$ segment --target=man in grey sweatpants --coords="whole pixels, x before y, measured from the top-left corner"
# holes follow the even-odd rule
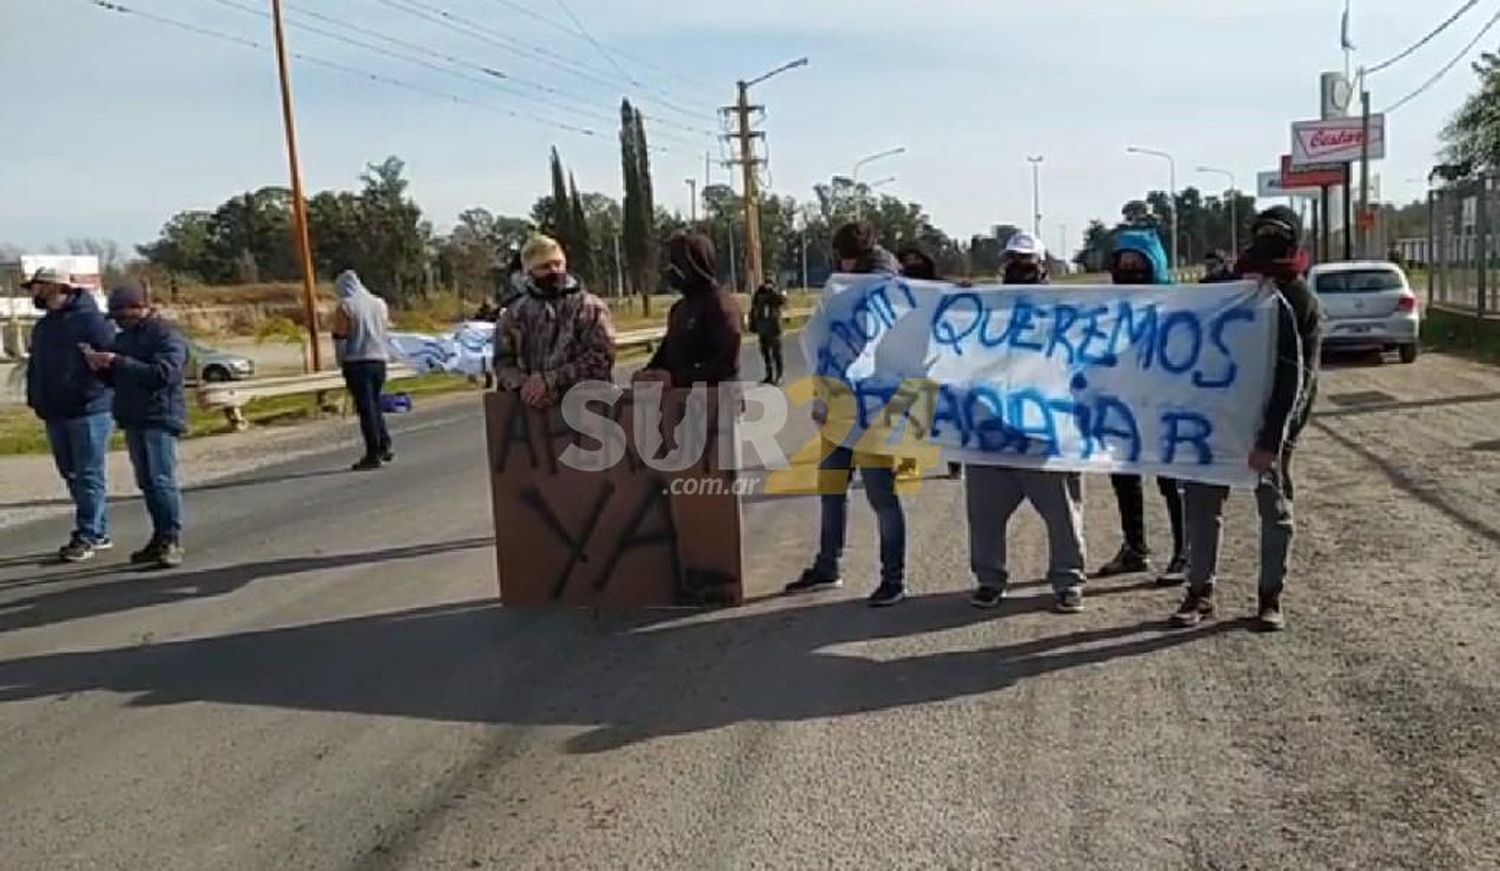
[[[1082,592],[1086,577],[1083,527],[1082,478],[1080,474],[994,466],[969,465],[964,471],[972,569],[979,585],[970,602],[977,608],[994,609],[1002,603],[1008,581],[1006,536],[1009,520],[1024,501],[1029,501],[1041,516],[1049,534],[1049,579],[1054,592],[1054,610],[1060,613],[1077,613],[1083,610]],[[1023,233],[1014,235],[1007,245],[1004,284],[1045,284],[1045,252],[1039,240]]]

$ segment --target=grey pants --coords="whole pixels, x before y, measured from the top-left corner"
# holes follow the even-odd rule
[[[1030,501],[1042,518],[1047,529],[1049,545],[1049,581],[1057,593],[1080,589],[1086,580],[1083,525],[1082,477],[1075,473],[1049,472],[994,466],[967,465],[965,469],[965,485],[970,536],[971,565],[980,586],[1002,588],[1008,583],[1007,556],[1007,529],[1010,518],[1024,501]]]
[[[1280,596],[1288,571],[1294,532],[1293,502],[1294,490],[1291,475],[1291,455],[1288,451],[1276,467],[1264,474],[1256,490],[1256,495],[1261,527],[1259,593],[1263,596]],[[1224,507],[1230,493],[1227,487],[1187,482],[1184,489],[1189,555],[1189,584],[1192,589],[1202,589],[1216,583],[1222,538]]]

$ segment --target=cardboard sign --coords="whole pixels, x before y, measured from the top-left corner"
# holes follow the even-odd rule
[[[635,398],[629,390],[607,412],[626,433],[626,451],[620,461],[604,471],[589,472],[571,468],[564,458],[570,445],[592,450],[599,445],[567,425],[556,407],[543,412],[528,408],[512,393],[486,393],[485,406],[501,603],[508,607],[574,606],[626,609],[660,606],[735,605],[743,600],[740,504],[734,488],[736,473],[725,468],[716,449],[705,450],[701,459],[680,472],[665,473],[649,467],[640,453]],[[662,399],[660,432],[667,438],[659,448],[670,448],[687,404],[687,391],[666,391]],[[709,445],[733,436],[734,415],[720,421],[716,394],[708,404]]]

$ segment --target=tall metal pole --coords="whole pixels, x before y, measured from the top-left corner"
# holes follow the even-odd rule
[[[1126,149],[1128,153],[1148,155],[1164,159],[1169,163],[1169,181],[1172,219],[1171,224],[1172,254],[1172,268],[1175,273],[1180,267],[1179,213],[1175,169],[1175,160],[1172,155],[1162,151],[1132,146]]]
[[[742,80],[737,83],[738,89],[737,113],[739,125],[738,134],[743,174],[744,207],[745,219],[745,267],[746,289],[753,290],[761,285],[761,253],[758,194],[750,122],[751,109],[748,96],[748,83]]]
[[[621,254],[621,243],[620,234],[617,233],[612,236],[614,254],[616,278],[616,296],[624,297],[624,279],[623,266]]]
[[[315,298],[315,278],[309,237],[306,204],[303,191],[297,145],[288,60],[285,43],[281,0],[272,0],[272,14],[291,182],[293,205],[293,233],[302,275],[304,305],[310,348],[310,367],[313,372],[321,370],[321,352],[318,323],[318,313]]]
[[[1354,248],[1353,243],[1354,225],[1353,167],[1352,163],[1343,163],[1343,184],[1342,188],[1344,219],[1343,260],[1348,261],[1354,260]]]
[[[1198,172],[1221,175],[1229,180],[1230,185],[1227,195],[1229,206],[1231,253],[1237,257],[1239,251],[1238,240],[1238,216],[1237,212],[1238,190],[1237,179],[1234,173],[1228,170],[1205,166],[1197,167]]]
[[[697,179],[689,178],[685,180],[690,189],[690,221],[692,225],[696,225],[697,221]]]
[[[1033,237],[1040,241],[1041,235],[1042,215],[1040,205],[1039,171],[1043,160],[1042,156],[1027,157],[1032,166],[1033,182],[1033,208],[1034,218]]]
[[[1368,259],[1371,255],[1368,232],[1364,226],[1364,222],[1370,211],[1370,95],[1364,80],[1364,70],[1360,70],[1362,114],[1361,177],[1360,212],[1360,255]]]

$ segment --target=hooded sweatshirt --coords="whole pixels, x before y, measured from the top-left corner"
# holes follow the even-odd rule
[[[1114,241],[1112,261],[1124,252],[1131,251],[1141,254],[1151,266],[1154,284],[1172,284],[1173,280],[1166,253],[1158,235],[1153,229],[1128,229],[1118,233]]]
[[[530,375],[540,375],[546,384],[551,401],[555,403],[574,385],[587,380],[611,382],[615,357],[615,337],[608,307],[601,299],[586,290],[574,276],[568,275],[557,287],[541,287],[528,278],[524,294],[506,307],[499,317],[495,334],[495,370],[499,390],[517,391]]]
[[[29,360],[26,366],[27,405],[43,420],[64,420],[108,412],[111,407],[110,387],[85,362],[79,345],[88,344],[99,350],[107,350],[113,342],[115,331],[100,311],[92,295],[77,289],[61,309],[47,312],[33,328]]]
[[[369,291],[352,270],[346,270],[336,278],[336,290],[340,300],[332,329],[339,364],[362,362],[385,362],[389,361],[388,342],[389,311],[386,302]]]
[[[741,338],[741,311],[737,300],[716,283],[717,267],[715,253],[708,239],[699,235],[675,236],[669,246],[669,262],[683,296],[669,311],[667,335],[645,368],[670,372],[673,388],[688,388],[697,383],[717,384],[737,378]]]

